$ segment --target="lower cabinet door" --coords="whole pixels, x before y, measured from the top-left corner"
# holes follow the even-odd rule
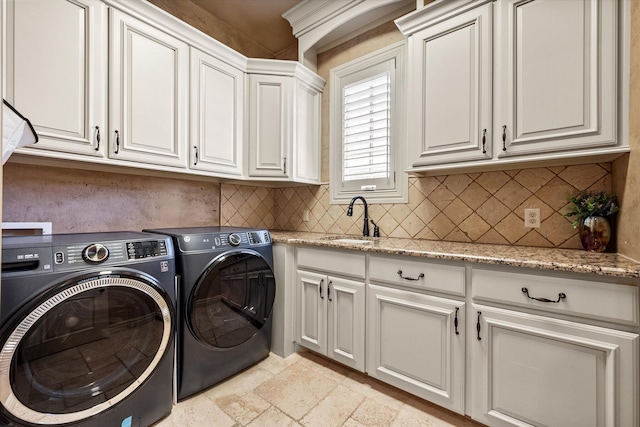
[[[297,270],[297,281],[299,302],[298,305],[298,322],[297,343],[321,354],[326,354],[326,305],[327,279],[325,275],[305,271]]]
[[[341,278],[328,276],[328,325],[327,356],[354,369],[364,372],[365,368],[365,283]]]
[[[638,411],[639,402],[637,378],[638,368],[638,335],[614,330],[473,304],[472,311],[477,331],[471,351],[473,384],[471,408],[473,418],[490,426],[555,426],[560,427],[639,426]]]
[[[414,292],[379,286],[371,284],[368,289],[367,354],[367,372],[373,377],[456,412],[464,414],[465,349],[464,328],[464,302],[430,296]]]

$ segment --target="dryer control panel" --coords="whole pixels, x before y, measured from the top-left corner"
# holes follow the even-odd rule
[[[254,231],[242,231],[197,234],[186,234],[177,238],[179,247],[182,252],[194,252],[216,250],[221,250],[235,248],[250,247],[258,245],[271,244],[270,233],[266,230],[256,230]]]

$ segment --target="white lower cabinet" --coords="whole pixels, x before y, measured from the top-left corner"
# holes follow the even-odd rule
[[[525,268],[479,267],[471,264],[425,260],[418,257],[359,252],[299,246],[296,250],[297,310],[297,343],[419,397],[493,427],[623,427],[640,426],[640,293],[636,281],[583,274],[573,274],[544,271],[532,273]]]
[[[464,414],[465,348],[465,341],[463,331],[465,302],[436,297],[414,292],[370,284],[368,288],[367,355],[367,373],[378,379],[456,412]]]
[[[473,377],[472,381],[471,406],[473,418],[491,426],[556,426],[561,427],[638,426],[638,334],[502,309],[472,304],[477,332],[471,351]]]
[[[306,271],[298,270],[297,276],[299,299],[298,311],[299,329],[297,342],[301,345],[360,371],[364,371],[365,333],[365,286],[364,282]]]

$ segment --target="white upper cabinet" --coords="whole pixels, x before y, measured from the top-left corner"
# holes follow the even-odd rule
[[[295,105],[293,115],[294,129],[293,133],[294,145],[294,151],[293,156],[294,160],[293,179],[298,182],[320,183],[321,179],[321,104],[322,92],[304,81],[296,79],[295,88]]]
[[[414,34],[409,40],[410,63],[409,96],[409,143],[410,157],[416,165],[491,158],[492,102],[491,85],[492,69],[491,44],[492,4],[487,4],[444,21],[436,23]]]
[[[241,176],[243,172],[243,116],[244,72],[222,61],[197,49],[191,48],[190,141],[190,168],[234,176]]]
[[[248,65],[248,170],[248,177],[276,181],[291,181],[315,184],[320,183],[320,158],[321,146],[320,136],[321,94],[326,81],[297,62],[260,59],[250,59]]]
[[[109,112],[110,132],[109,156],[117,159],[168,166],[187,167],[188,115],[189,45],[151,26],[112,8],[110,12],[110,56],[109,60],[110,78],[110,105]]]
[[[611,160],[628,150],[628,76],[629,2],[618,0],[575,0],[571,1],[537,0],[453,0],[446,2],[434,2],[395,21],[407,38],[410,47],[409,172],[440,172],[460,170],[520,167],[536,162],[543,164],[583,162]]]
[[[618,2],[611,0],[554,1],[550,0],[502,0],[497,2],[496,29],[496,110],[494,140],[499,142],[499,156],[505,156],[617,145],[617,42],[618,38],[617,11]]]
[[[292,109],[293,78],[286,76],[249,74],[249,177],[264,177],[289,178],[291,169],[286,163],[291,160],[290,152],[291,142],[290,116]]]
[[[321,97],[325,80],[298,62],[248,58],[146,2],[114,0],[0,0],[4,13],[2,23],[3,87],[6,100],[31,121],[40,139],[37,144],[17,150],[37,163],[40,156],[59,160],[62,167],[73,159],[75,167],[85,168],[122,166],[191,176],[272,182],[320,183],[320,139]]]
[[[32,147],[42,153],[47,150],[63,153],[73,153],[96,157],[104,157],[106,142],[106,124],[107,8],[102,2],[95,0],[40,0],[20,1],[8,0],[6,4],[6,22],[2,25],[6,42],[5,81],[5,94],[7,101],[31,121],[39,137],[39,143],[19,151],[33,153]]]

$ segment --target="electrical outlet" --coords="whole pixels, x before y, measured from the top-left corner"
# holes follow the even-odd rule
[[[540,208],[528,208],[524,210],[524,224],[525,228],[540,228]]]
[[[304,210],[303,213],[302,218],[304,222],[308,222],[309,221],[309,217],[310,211],[308,210]]]

